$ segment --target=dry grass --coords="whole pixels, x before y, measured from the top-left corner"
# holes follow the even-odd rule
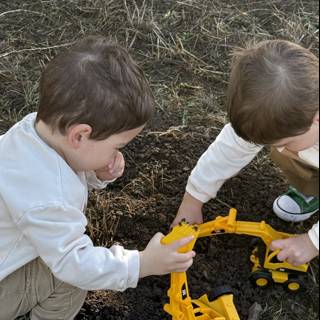
[[[37,84],[42,67],[58,52],[86,34],[103,34],[116,39],[131,50],[149,75],[158,99],[158,104],[164,111],[168,105],[179,110],[184,115],[182,123],[186,125],[194,110],[207,108],[209,112],[223,109],[225,85],[228,77],[230,52],[233,48],[243,45],[248,41],[258,41],[263,39],[282,38],[301,43],[317,52],[319,36],[318,30],[317,1],[226,1],[214,0],[180,1],[132,0],[100,1],[96,0],[76,1],[54,1],[32,0],[27,1],[5,0],[0,3],[0,59],[1,99],[0,110],[1,120],[10,122],[18,120],[37,107]]]

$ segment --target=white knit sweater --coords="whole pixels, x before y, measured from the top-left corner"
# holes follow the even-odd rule
[[[37,134],[34,127],[36,114],[30,114],[0,138],[0,281],[13,272],[37,257],[41,257],[58,279],[86,290],[106,289],[122,291],[129,287],[136,287],[139,276],[140,261],[138,251],[130,251],[116,245],[109,248],[95,247],[86,233],[87,220],[84,211],[86,206],[88,194],[88,187],[103,188],[108,184],[98,180],[93,172],[74,172],[55,150],[49,147]]]

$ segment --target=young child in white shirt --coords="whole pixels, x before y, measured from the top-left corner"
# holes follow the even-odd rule
[[[119,150],[127,145],[144,127],[154,112],[154,98],[142,71],[124,49],[102,37],[87,37],[51,61],[41,76],[39,111],[27,116],[0,138],[0,320],[10,320],[30,312],[31,320],[62,319],[73,319],[81,308],[88,290],[106,289],[120,291],[136,287],[139,279],[151,275],[161,275],[176,271],[185,271],[191,266],[195,253],[191,251],[185,254],[178,253],[178,249],[193,239],[187,238],[168,246],[161,245],[162,234],[158,233],[151,240],[144,251],[127,250],[117,244],[110,248],[96,247],[85,233],[87,222],[85,212],[89,188],[103,188],[123,174],[125,166],[123,155]]]
[[[214,198],[225,181],[235,175],[254,158],[264,145],[271,146],[273,159],[282,169],[291,185],[288,192],[275,200],[273,210],[282,220],[298,222],[307,219],[319,210],[319,59],[308,50],[296,44],[287,41],[276,40],[262,42],[254,46],[235,51],[228,93],[228,114],[231,122],[225,126],[214,142],[202,156],[189,177],[185,195],[173,224],[185,219],[191,223],[199,223],[203,222],[202,209],[203,204]],[[272,242],[272,250],[281,249],[278,258],[281,262],[285,260],[294,265],[300,265],[310,261],[319,254],[319,222],[309,232],[290,239]]]

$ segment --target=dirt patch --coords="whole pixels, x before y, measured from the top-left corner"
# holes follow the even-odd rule
[[[178,208],[190,170],[195,164],[198,158],[218,133],[219,128],[209,128],[198,126],[190,132],[187,128],[161,133],[147,132],[127,149],[128,167],[126,176],[107,191],[109,199],[109,214],[114,212],[119,220],[114,239],[127,247],[143,249],[156,230],[166,233]],[[288,293],[280,286],[276,285],[272,288],[265,290],[254,288],[247,279],[250,274],[249,256],[252,246],[252,238],[244,236],[225,235],[214,238],[199,240],[196,247],[197,257],[194,266],[188,273],[192,295],[195,299],[205,293],[210,293],[214,287],[229,283],[235,290],[235,302],[241,319],[246,319],[249,309],[254,302],[260,303],[264,309],[262,319],[270,319],[270,312],[278,313],[281,319],[298,319],[308,314],[309,319],[316,319],[318,312],[318,287],[314,280],[317,275],[316,262],[313,267],[316,274],[307,278],[307,291],[295,296]],[[310,221],[296,225],[289,225],[281,221],[271,213],[272,201],[277,195],[286,190],[287,186],[280,172],[272,165],[266,152],[261,155],[238,176],[226,183],[219,193],[217,201],[210,202],[206,207],[207,219],[212,219],[218,215],[228,215],[228,206],[238,207],[240,220],[255,221],[265,220],[278,230],[293,232],[302,232],[310,227],[314,221]],[[153,277],[141,281],[137,289],[127,291],[123,294],[117,293],[91,293],[78,319],[146,319],[151,320],[170,319],[162,309],[167,300],[166,293],[170,282],[168,277]],[[118,203],[112,201],[113,197],[118,199]],[[138,202],[143,198],[143,206]],[[93,194],[92,201],[97,198]],[[94,202],[96,209],[98,203]],[[98,238],[102,240],[101,234]]]

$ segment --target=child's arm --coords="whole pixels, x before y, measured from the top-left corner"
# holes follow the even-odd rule
[[[173,227],[178,224],[183,220],[187,221],[192,224],[202,224],[203,222],[203,218],[202,211],[203,203],[197,199],[187,192],[184,195],[184,196],[177,215],[174,220],[171,226],[172,227]]]
[[[201,215],[201,210],[202,204],[216,197],[217,193],[226,180],[237,174],[240,170],[251,162],[251,161],[262,148],[262,146],[257,146],[247,142],[240,138],[235,132],[231,124],[227,124],[223,129],[214,142],[201,157],[190,175],[186,189],[186,194],[179,210],[178,216],[176,218],[174,224],[178,223],[181,219],[186,218],[190,223],[197,222]]]
[[[319,255],[319,221],[308,233],[300,235],[296,237],[290,238],[284,240],[280,240],[274,241],[271,245],[271,250],[281,250],[277,258],[281,261],[287,261],[291,264],[295,266],[299,266],[309,262],[317,256]]]
[[[173,271],[185,271],[192,263],[194,252],[183,254],[177,254],[177,248],[186,244],[190,239],[185,239],[170,246],[160,244],[162,235],[158,235],[152,239],[146,249],[142,252],[135,250],[127,250],[116,244],[109,249],[102,247],[95,247],[90,239],[85,233],[87,221],[83,213],[77,208],[63,204],[54,203],[49,207],[40,206],[25,212],[15,223],[24,235],[26,246],[32,252],[36,251],[58,279],[85,290],[93,290],[106,289],[120,291],[136,287],[140,277],[163,274]]]

